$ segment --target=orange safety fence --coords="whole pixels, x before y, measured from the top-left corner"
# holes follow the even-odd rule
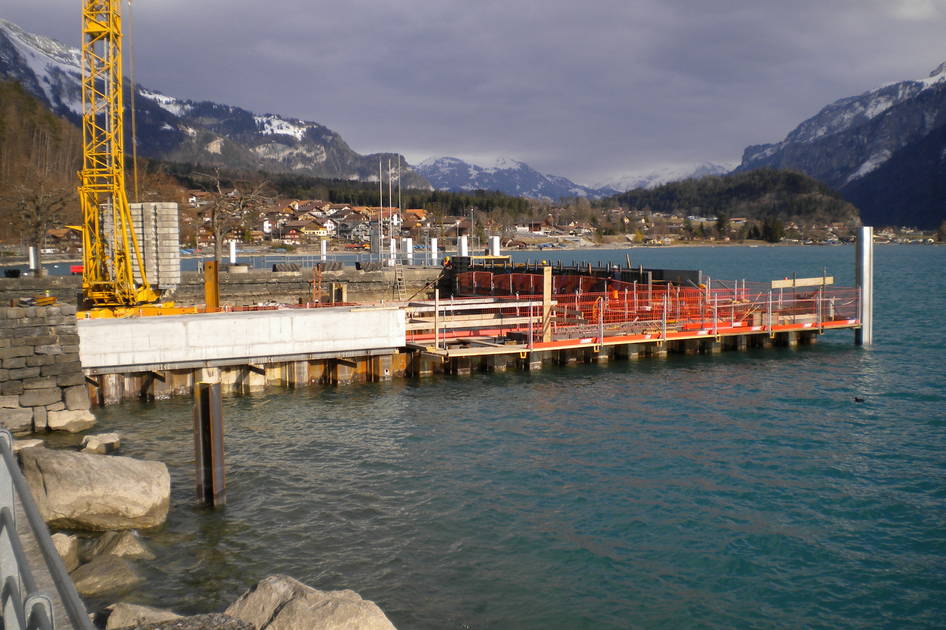
[[[552,326],[556,338],[603,337],[623,336],[648,331],[661,334],[694,332],[699,334],[824,327],[856,324],[859,318],[859,291],[854,288],[825,286],[772,289],[770,284],[750,282],[718,283],[714,286],[683,286],[667,283],[633,283],[587,276],[563,275],[553,277],[553,299],[556,304],[553,310]],[[532,316],[532,323],[505,327],[504,330],[534,331],[541,327],[541,314],[521,307],[503,307],[501,303],[508,300],[541,301],[542,275],[510,273],[505,274],[477,271],[457,275],[460,292],[475,296],[492,295],[499,303],[484,304],[482,308],[505,317]],[[456,298],[451,304],[462,302],[463,298]]]

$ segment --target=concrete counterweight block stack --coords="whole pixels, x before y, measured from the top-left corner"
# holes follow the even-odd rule
[[[16,434],[53,430],[80,431],[91,427],[96,421],[90,410],[90,401],[79,359],[79,338],[76,326],[74,306],[64,304],[50,307],[0,308],[0,424]]]
[[[178,207],[177,203],[141,203],[129,204],[135,229],[149,282],[153,287],[157,287],[164,291],[172,291],[181,283],[179,232]],[[137,262],[133,262],[136,281],[140,281],[140,273],[137,267]]]

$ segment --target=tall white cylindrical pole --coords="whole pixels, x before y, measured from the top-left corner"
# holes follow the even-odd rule
[[[430,265],[434,266],[438,264],[438,238],[433,236],[430,240]]]
[[[326,263],[327,259],[328,242],[326,239],[322,239],[320,244],[321,248],[321,261]]]
[[[457,255],[461,257],[465,257],[469,256],[468,239],[468,235],[463,235],[458,238],[458,246]]]
[[[36,252],[36,248],[33,246],[29,246],[28,250],[29,262],[29,270],[35,272],[37,267]]]
[[[393,237],[389,239],[389,250],[390,264],[393,265],[396,259],[397,251],[397,240]]]
[[[236,244],[236,240],[229,240],[229,263],[232,265],[236,265],[237,263]]]
[[[873,227],[865,226],[858,229],[856,245],[856,272],[857,284],[860,295],[860,313],[861,327],[855,331],[855,344],[860,345],[871,345],[873,340]]]
[[[500,256],[500,236],[490,236],[490,256]]]
[[[410,237],[406,237],[408,238],[403,239],[403,245],[404,251],[406,255],[407,264],[409,265],[413,264],[413,239]]]

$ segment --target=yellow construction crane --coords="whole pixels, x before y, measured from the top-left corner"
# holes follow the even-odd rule
[[[121,0],[83,0],[82,31],[83,167],[79,173],[80,183],[78,190],[82,206],[83,272],[83,294],[86,306],[112,308],[154,303],[159,298],[148,282],[132,219],[125,188],[123,126],[123,96]],[[139,282],[134,279],[137,267]]]

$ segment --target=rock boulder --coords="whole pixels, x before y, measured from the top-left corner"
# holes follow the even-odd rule
[[[110,531],[105,533],[86,548],[81,554],[83,561],[88,561],[99,555],[113,555],[126,558],[152,560],[156,558],[140,539],[136,531],[125,530],[127,531]]]
[[[66,571],[70,572],[79,566],[78,544],[78,540],[76,536],[62,533],[56,533],[51,536],[52,541],[65,567]]]
[[[103,555],[95,558],[89,563],[81,565],[70,574],[79,594],[84,597],[93,597],[126,592],[145,581],[131,561],[113,555]]]
[[[7,428],[12,434],[17,435],[27,434],[33,432],[33,410],[30,408],[4,408],[0,410],[0,427]]]
[[[210,614],[196,615],[167,621],[154,623],[147,623],[136,626],[133,630],[256,630],[251,624],[224,614],[214,613]]]
[[[125,603],[117,603],[108,607],[110,612],[105,626],[106,630],[116,630],[120,628],[127,628],[147,624],[152,624],[181,619],[181,615],[166,610],[140,605]]]
[[[314,628],[329,630],[394,630],[393,626],[378,606],[350,590],[334,591],[321,591],[310,587],[290,577],[282,575],[274,575],[265,578],[245,593],[226,610],[226,614],[249,622],[258,630],[308,630]]]
[[[94,415],[89,410],[63,410],[59,411],[47,411],[47,426],[49,430],[60,430],[74,433],[86,430],[94,426],[96,420]]]
[[[119,434],[114,432],[83,436],[82,444],[83,448],[81,452],[107,454],[115,451],[119,448],[121,443]]]
[[[98,531],[157,527],[164,522],[168,511],[170,495],[170,478],[166,465],[160,462],[139,460],[126,457],[80,453],[72,451],[34,448],[21,451],[20,457],[24,474],[29,484],[41,514],[50,526]]]

